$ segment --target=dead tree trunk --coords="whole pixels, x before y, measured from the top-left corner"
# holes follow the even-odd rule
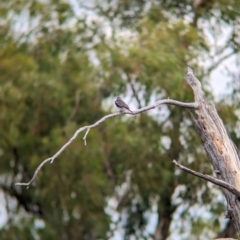
[[[173,162],[183,170],[212,182],[222,187],[227,203],[227,212],[226,217],[231,219],[239,235],[240,235],[240,159],[238,150],[235,145],[231,140],[221,120],[218,115],[214,105],[208,103],[205,98],[199,80],[194,75],[191,69],[189,68],[186,78],[194,93],[195,100],[199,105],[196,110],[195,108],[196,118],[193,117],[195,125],[200,136],[205,150],[218,179],[195,172],[182,166],[175,161]]]

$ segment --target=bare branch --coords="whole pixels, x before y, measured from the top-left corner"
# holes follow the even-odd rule
[[[52,161],[53,158],[49,158],[45,160],[38,166],[38,167],[35,171],[33,176],[31,180],[27,183],[15,183],[15,185],[18,185],[27,186],[27,189],[36,177],[41,168],[48,162]]]
[[[85,147],[86,145],[86,139],[88,132],[89,134],[90,129],[91,128],[87,129],[87,130],[83,138],[84,142]]]
[[[85,146],[86,144],[86,139],[87,135],[90,130],[90,129],[94,128],[103,122],[110,118],[116,117],[123,114],[136,115],[142,113],[155,108],[163,104],[167,104],[174,105],[185,108],[196,109],[197,109],[199,105],[200,104],[196,102],[190,103],[185,103],[169,99],[165,99],[155,102],[155,103],[132,112],[125,112],[123,111],[107,115],[102,118],[95,123],[91,125],[79,128],[74,134],[70,140],[64,145],[61,148],[57,153],[51,157],[45,160],[39,165],[30,181],[26,183],[15,183],[15,185],[23,186],[27,186],[29,187],[36,177],[42,167],[48,162],[53,163],[54,160],[72,143],[80,133],[86,130],[86,132],[83,138]]]
[[[209,175],[205,175],[203,174],[190,169],[180,164],[175,160],[173,160],[173,162],[177,167],[186,172],[199,177],[214,184],[222,187],[226,189],[230,192],[234,194],[236,196],[240,198],[240,191],[238,190],[234,187],[228,183],[224,181],[218,179],[210,176]]]

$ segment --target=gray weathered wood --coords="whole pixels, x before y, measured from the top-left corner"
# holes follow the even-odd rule
[[[219,117],[216,110],[215,106],[207,102],[205,98],[199,81],[194,75],[192,70],[188,67],[188,72],[186,76],[187,81],[193,90],[195,99],[195,102],[199,103],[199,107],[195,111],[197,117],[193,119],[198,132],[200,135],[204,148],[216,174],[217,178],[226,182],[231,185],[239,191],[240,191],[240,164],[239,153],[234,143],[231,141],[222,121]],[[225,189],[223,189],[224,194],[226,198],[227,204],[227,208],[228,212],[227,217],[231,218],[236,229],[239,235],[240,233],[240,202],[238,198],[232,193]]]

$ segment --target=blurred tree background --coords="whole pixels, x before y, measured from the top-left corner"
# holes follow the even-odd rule
[[[225,201],[222,193],[217,187],[177,170],[171,160],[176,159],[190,168],[209,174],[213,172],[194,127],[188,110],[170,106],[164,106],[136,117],[124,116],[109,120],[89,132],[85,147],[80,135],[52,165],[46,164],[30,189],[15,186],[14,182],[29,181],[38,165],[45,159],[53,155],[73,134],[79,127],[91,124],[112,111],[117,111],[113,104],[116,96],[120,95],[134,109],[144,106],[162,98],[170,98],[185,102],[193,101],[193,93],[184,80],[187,66],[191,66],[202,83],[207,97],[214,101],[231,137],[239,149],[240,82],[239,74],[229,69],[230,87],[216,103],[209,82],[210,74],[227,59],[231,57],[238,59],[240,40],[240,12],[238,0],[195,1],[143,0],[94,0],[90,1],[72,0],[2,0],[0,4],[0,161],[1,210],[0,217],[3,223],[0,232],[1,239],[158,239],[210,239],[223,232],[235,236],[230,223],[224,220]]]

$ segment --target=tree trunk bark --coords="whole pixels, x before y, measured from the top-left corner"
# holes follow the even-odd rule
[[[172,220],[168,217],[164,217],[160,218],[160,219],[158,223],[158,225],[155,232],[154,240],[165,240],[168,235],[170,225],[171,221]]]
[[[230,220],[223,231],[215,238],[219,238],[232,237],[236,237],[236,231],[233,224],[231,220]]]
[[[198,119],[194,119],[195,125],[200,135],[204,148],[216,174],[217,178],[230,184],[240,192],[240,162],[239,153],[236,147],[229,137],[229,136],[221,120],[218,115],[214,105],[210,104],[206,101],[199,81],[194,75],[191,69],[189,68],[186,78],[193,90],[195,98],[195,102],[199,103],[199,107],[195,111]],[[231,219],[236,230],[240,235],[240,199],[232,193],[227,190],[224,187],[223,190],[227,203],[227,212],[226,217]]]

